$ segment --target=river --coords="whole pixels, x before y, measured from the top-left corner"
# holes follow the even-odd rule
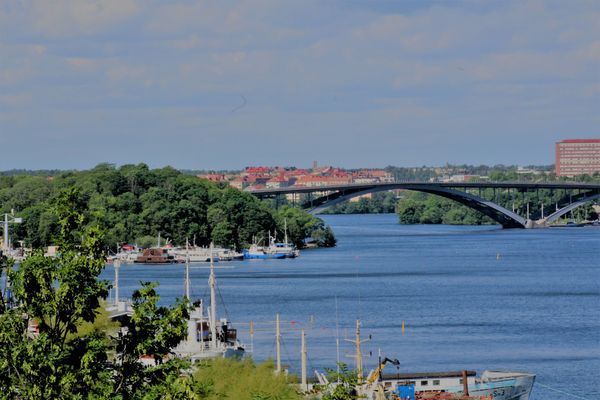
[[[538,375],[531,400],[600,399],[600,228],[562,228],[539,230],[504,230],[494,227],[398,225],[396,215],[327,215],[321,217],[334,229],[338,242],[337,248],[307,250],[294,260],[252,260],[218,264],[217,275],[220,294],[219,314],[228,316],[240,332],[241,338],[258,361],[275,356],[274,322],[276,313],[281,315],[283,335],[283,363],[298,373],[300,362],[300,328],[306,329],[310,370],[336,366],[336,337],[340,338],[340,359],[353,367],[353,345],[343,340],[353,338],[356,318],[362,320],[362,338],[372,338],[362,346],[366,371],[376,366],[378,353],[401,361],[400,371],[491,369],[527,371]],[[159,281],[163,304],[168,304],[183,293],[183,265],[152,266],[127,264],[121,268],[121,296],[128,296],[142,280]],[[196,263],[191,270],[194,297],[207,297],[208,268]],[[104,278],[113,279],[110,265],[103,273]],[[249,332],[250,320],[254,323],[255,333],[251,339]],[[402,320],[406,328],[402,335]]]

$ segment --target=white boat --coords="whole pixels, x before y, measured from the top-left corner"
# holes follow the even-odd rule
[[[179,248],[175,248],[171,250],[172,255],[178,260],[184,263],[187,257],[190,263],[205,262],[210,262],[211,253],[213,257],[213,262],[238,260],[243,258],[243,254],[234,251],[230,249],[218,247],[213,248],[212,254],[209,247],[204,247],[194,246],[187,249]]]
[[[194,304],[194,308],[190,312],[187,327],[187,336],[173,351],[177,356],[191,359],[191,362],[202,359],[219,357],[232,358],[241,358],[245,352],[244,348],[237,338],[237,330],[232,328],[228,320],[224,318],[217,319],[216,296],[216,279],[213,262],[214,257],[210,257],[210,273],[208,282],[210,289],[210,303],[205,312],[202,299]],[[187,259],[185,271],[185,295],[187,299],[191,300],[190,294],[189,261]]]
[[[119,252],[115,254],[108,257],[107,260],[108,262],[112,263],[116,260],[118,260],[123,264],[129,264],[134,263],[137,259],[142,253],[138,247],[134,245],[124,245],[119,248]]]

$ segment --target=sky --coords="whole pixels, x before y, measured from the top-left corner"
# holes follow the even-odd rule
[[[101,162],[121,164],[144,162],[152,167],[171,166],[184,169],[236,169],[251,165],[309,167],[313,162],[350,168],[458,164],[553,164],[555,142],[564,138],[600,137],[600,2],[596,0],[396,1],[322,0],[282,1],[100,0],[0,0],[0,169],[87,169]]]

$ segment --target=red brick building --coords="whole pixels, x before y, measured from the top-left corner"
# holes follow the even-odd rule
[[[573,176],[585,174],[591,175],[596,172],[600,172],[600,139],[567,139],[556,143],[555,149],[556,153],[555,166],[555,171],[557,176]]]

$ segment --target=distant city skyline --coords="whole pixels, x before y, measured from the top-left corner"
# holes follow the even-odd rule
[[[553,165],[555,143],[568,138],[600,138],[600,3],[596,1],[399,1],[256,1],[224,2],[136,0],[56,0],[3,1],[0,12],[0,169],[89,169],[102,162],[125,164],[144,162],[151,167],[172,166],[179,169],[206,170],[238,170],[250,165],[309,167],[313,161],[348,168],[439,166],[447,164]]]

